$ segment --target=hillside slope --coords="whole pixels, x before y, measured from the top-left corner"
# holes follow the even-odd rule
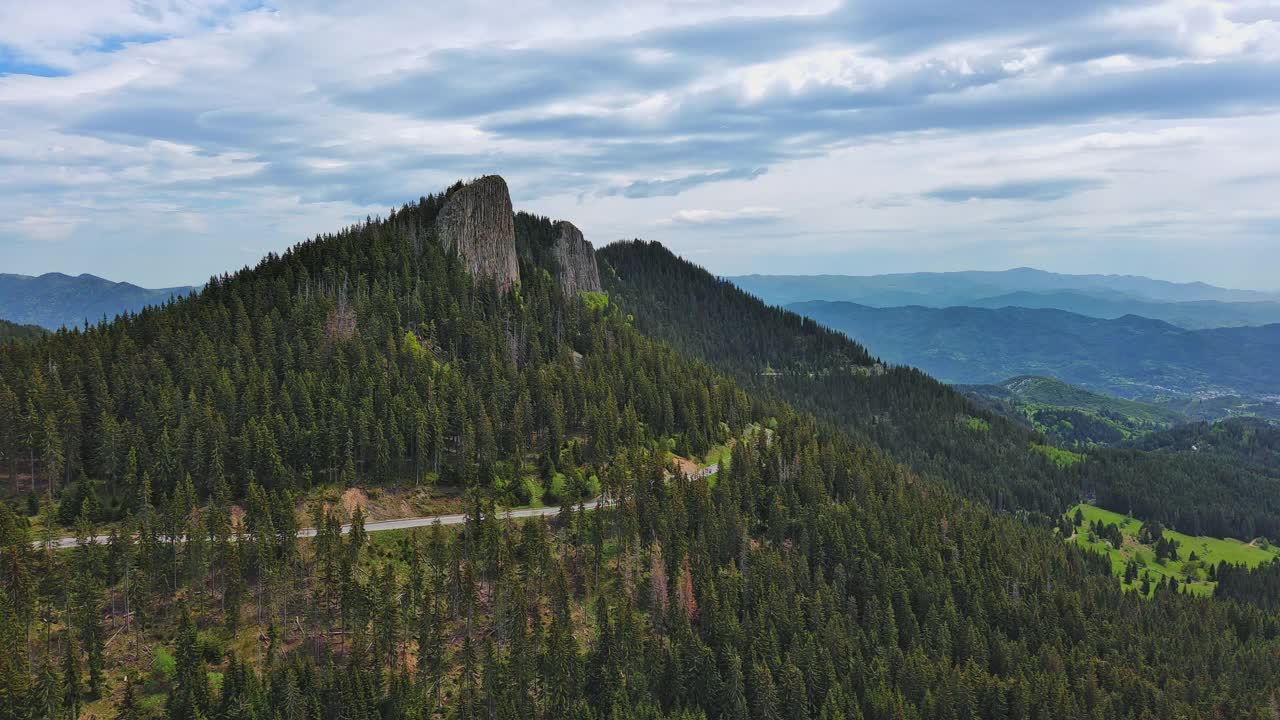
[[[1001,508],[1042,514],[1048,522],[1083,497],[1095,496],[1101,506],[1164,523],[1190,534],[1241,537],[1280,534],[1280,480],[1217,458],[1181,455],[1155,458],[1136,451],[1102,449],[1090,452],[1086,462],[1063,468],[1043,449],[1043,436],[969,400],[957,391],[913,368],[875,365],[864,347],[841,334],[786,311],[770,307],[729,283],[678,257],[656,243],[633,241],[612,244],[600,250],[603,280],[612,300],[636,317],[636,327],[729,372],[746,387],[760,394],[781,398],[880,447],[924,477]],[[810,351],[813,347],[825,347],[829,363]],[[722,314],[705,308],[733,308]]]

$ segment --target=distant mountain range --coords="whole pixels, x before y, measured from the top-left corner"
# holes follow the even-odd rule
[[[1280,324],[1190,331],[1161,321],[1129,315],[1110,321],[1052,309],[950,307],[943,309],[920,307],[875,308],[853,303],[816,301],[789,304],[786,308],[844,332],[890,362],[913,365],[947,382],[989,384],[1028,374],[1048,376],[1095,391],[1132,399],[1234,395],[1265,398],[1280,396]]]
[[[105,318],[109,319],[126,312],[136,312],[149,305],[161,304],[173,297],[181,297],[197,289],[192,286],[150,289],[123,282],[114,282],[89,274],[71,276],[60,273],[47,273],[39,276],[0,274],[0,318],[14,323],[38,325],[48,329],[79,326],[86,322],[95,323]]]
[[[810,300],[845,301],[873,307],[920,306],[937,308],[959,306],[991,308],[1013,307],[1057,309],[1097,318],[1112,319],[1134,314],[1191,329],[1280,323],[1280,293],[1221,288],[1203,283],[1176,283],[1137,276],[1105,275],[1067,275],[1026,268],[995,272],[979,271],[858,276],[819,275],[815,276],[750,275],[729,278],[732,282],[772,304],[781,305]]]

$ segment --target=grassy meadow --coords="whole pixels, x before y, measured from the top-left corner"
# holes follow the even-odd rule
[[[1280,550],[1263,539],[1247,541],[1187,535],[1165,528],[1164,536],[1178,542],[1178,560],[1157,560],[1154,547],[1137,542],[1143,521],[1087,504],[1080,504],[1067,511],[1067,518],[1073,518],[1078,510],[1084,515],[1084,522],[1068,540],[1082,547],[1106,554],[1111,559],[1113,571],[1128,590],[1139,591],[1143,574],[1148,574],[1152,588],[1162,577],[1175,577],[1181,584],[1190,581],[1186,586],[1189,592],[1200,595],[1211,595],[1217,583],[1208,580],[1208,567],[1223,562],[1253,567],[1279,557]],[[1124,541],[1119,549],[1100,537],[1093,537],[1088,528],[1096,520],[1104,525],[1117,524]],[[1126,565],[1132,558],[1139,566],[1139,579],[1128,583],[1123,582]],[[1189,559],[1194,551],[1197,560]]]

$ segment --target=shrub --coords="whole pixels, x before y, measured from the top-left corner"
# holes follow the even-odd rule
[[[514,505],[527,505],[531,503],[532,499],[532,492],[529,483],[523,479],[518,478],[509,484],[508,488],[509,502]]]
[[[544,504],[551,505],[559,504],[565,497],[566,491],[566,477],[561,473],[556,472],[546,484],[544,490],[542,500]]]
[[[202,632],[197,635],[197,652],[205,661],[211,664],[215,664],[221,662],[226,653],[225,642],[220,638],[214,635]]]
[[[176,675],[176,662],[173,655],[165,647],[161,646],[155,648],[153,654],[151,678],[154,684],[167,684]]]

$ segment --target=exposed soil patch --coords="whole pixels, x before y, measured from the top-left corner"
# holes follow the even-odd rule
[[[346,489],[342,494],[340,501],[345,513],[345,517],[351,517],[358,506],[368,515],[369,500],[368,496],[363,488],[355,487]]]
[[[696,475],[699,469],[698,464],[688,459],[676,456],[672,460],[675,470],[688,476],[692,476]]]

